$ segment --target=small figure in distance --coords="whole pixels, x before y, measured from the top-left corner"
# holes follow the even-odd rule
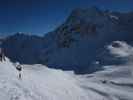
[[[107,80],[102,80],[102,83],[105,84],[107,83]]]
[[[4,51],[1,47],[0,50],[0,60],[1,62],[6,60],[5,57]]]
[[[17,62],[16,64],[16,68],[19,73],[18,76],[19,79],[22,79],[22,68],[21,64]]]

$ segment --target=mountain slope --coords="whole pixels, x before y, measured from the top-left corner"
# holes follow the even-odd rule
[[[102,52],[104,48],[105,45],[107,45],[113,41],[122,40],[120,41],[125,41],[129,43],[132,42],[133,38],[132,34],[133,30],[132,26],[133,24],[133,14],[132,12],[126,13],[103,11],[95,7],[90,7],[92,8],[84,9],[81,8],[73,10],[69,17],[67,18],[65,22],[56,29],[53,31],[47,34],[43,37],[31,36],[22,34],[18,34],[11,36],[10,36],[3,42],[3,46],[5,49],[6,56],[8,56],[13,61],[18,61],[24,64],[37,64],[35,63],[44,64],[48,66],[48,67],[66,70],[73,70],[77,73],[83,74],[93,72],[97,70],[101,69],[101,67],[97,68],[98,67],[91,67],[92,62],[97,60],[96,56]]]

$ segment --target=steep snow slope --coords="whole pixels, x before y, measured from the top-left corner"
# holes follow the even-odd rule
[[[17,75],[18,75],[13,63],[12,64],[8,58],[5,62],[0,62],[0,100],[132,100],[133,98],[133,67],[132,59],[133,55],[133,47],[128,45],[124,42],[116,41],[112,45],[108,46],[108,48],[111,54],[116,57],[120,57],[131,58],[126,62],[128,63],[121,65],[117,66],[119,65],[104,66],[104,70],[96,72],[92,74],[82,75],[75,75],[74,73],[70,72],[66,72],[59,70],[50,69],[45,66],[41,65],[23,65],[24,70],[23,71],[22,76],[22,80],[18,79]]]
[[[64,72],[59,70],[55,70],[49,69],[45,66],[39,65],[24,65],[24,69],[23,73],[22,80],[18,79],[16,70],[11,62],[8,59],[8,61],[0,63],[0,69],[1,67],[0,74],[0,100],[84,100],[88,100],[88,97],[85,91],[79,86],[77,81],[71,76],[68,74]]]

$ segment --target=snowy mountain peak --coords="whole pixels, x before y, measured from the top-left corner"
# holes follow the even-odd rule
[[[96,7],[92,7],[84,9],[82,8],[77,8],[73,10],[67,20],[68,23],[70,20],[71,23],[75,23],[76,20],[83,21],[89,21],[96,18],[100,17],[104,15],[103,12],[104,11],[102,11]]]
[[[95,7],[91,7],[89,8],[78,8],[74,9],[70,15],[70,16],[77,17],[81,17],[86,16],[86,17],[90,15],[90,16],[93,15],[98,15],[102,14],[102,12],[99,8]]]

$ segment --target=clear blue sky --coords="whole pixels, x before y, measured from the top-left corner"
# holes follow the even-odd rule
[[[82,7],[87,8],[91,6],[97,6],[103,9],[107,9],[119,11],[133,11],[133,0],[0,0],[0,34],[4,35],[19,32],[29,32],[29,33],[41,35],[53,30],[65,20],[73,9],[78,7]]]

